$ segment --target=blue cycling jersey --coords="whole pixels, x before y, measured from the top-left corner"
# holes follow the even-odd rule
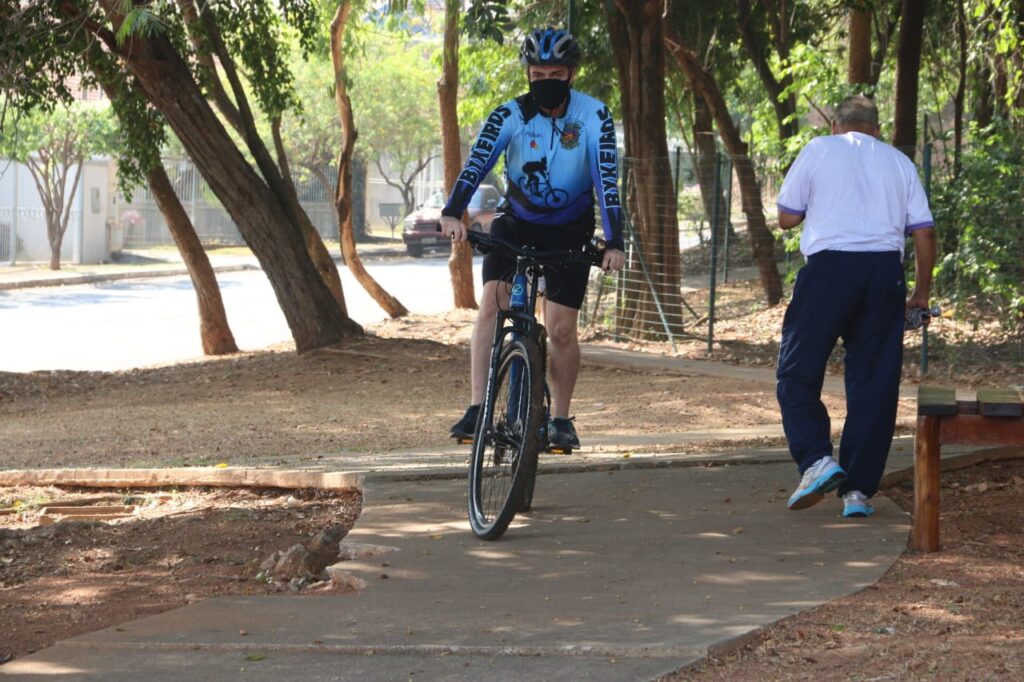
[[[501,210],[523,220],[541,225],[562,226],[575,222],[593,210],[595,188],[599,199],[605,238],[610,248],[623,249],[622,218],[617,175],[618,163],[614,122],[607,106],[593,97],[571,89],[565,115],[556,119],[541,115],[531,95],[526,94],[499,106],[490,114],[470,151],[469,157],[441,214],[460,219],[475,190],[504,151],[507,189]]]

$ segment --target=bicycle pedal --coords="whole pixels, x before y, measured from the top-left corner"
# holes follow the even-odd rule
[[[469,444],[469,445],[473,444],[474,440],[473,438],[468,438],[460,437],[455,439],[457,445],[465,445]]]
[[[572,448],[551,447],[546,451],[552,454],[561,455],[572,455]]]

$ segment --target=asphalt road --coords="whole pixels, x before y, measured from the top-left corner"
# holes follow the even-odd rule
[[[64,370],[121,370],[195,358],[202,355],[197,308],[191,281],[184,276],[178,277],[129,280],[88,285],[0,291],[0,371]],[[218,277],[230,325],[241,350],[255,350],[292,338],[266,275],[258,271],[222,273]],[[446,255],[415,260],[403,259],[366,264],[369,272],[413,313],[428,314],[443,312],[452,306]],[[350,315],[362,325],[382,320],[387,317],[343,266],[341,273]],[[476,258],[475,269],[479,272],[480,259]]]

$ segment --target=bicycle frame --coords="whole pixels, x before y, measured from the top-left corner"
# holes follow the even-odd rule
[[[541,265],[531,264],[523,257],[517,255],[516,270],[511,287],[509,306],[508,310],[499,309],[496,318],[488,375],[487,392],[489,394],[498,369],[503,341],[506,336],[513,338],[532,335],[537,325],[535,312],[538,293],[538,282],[541,275]],[[512,366],[509,389],[509,405],[517,405],[517,414],[522,408],[520,389],[520,366],[517,360]]]

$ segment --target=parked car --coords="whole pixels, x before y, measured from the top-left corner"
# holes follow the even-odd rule
[[[450,250],[450,241],[442,236],[439,231],[441,213],[446,201],[446,196],[438,191],[429,200],[407,216],[404,221],[402,237],[410,256],[418,258],[423,256],[426,250]],[[473,195],[467,208],[471,230],[488,233],[501,197],[500,192],[492,185],[481,185]]]

